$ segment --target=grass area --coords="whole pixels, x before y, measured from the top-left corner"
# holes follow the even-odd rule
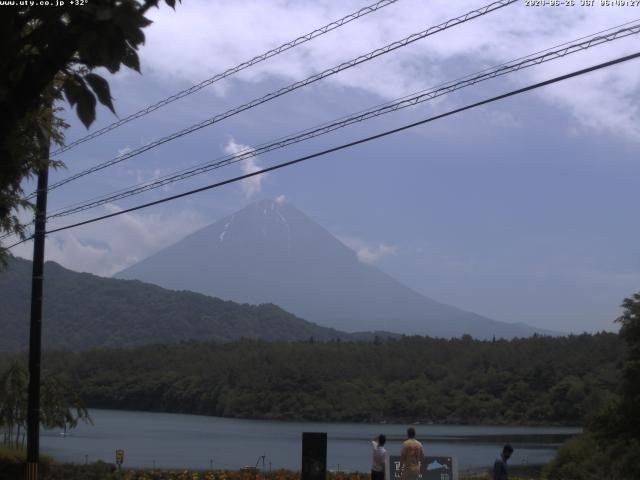
[[[15,480],[25,478],[26,450],[0,446],[0,480]],[[42,467],[45,469],[54,462],[49,457],[43,456],[41,458]]]

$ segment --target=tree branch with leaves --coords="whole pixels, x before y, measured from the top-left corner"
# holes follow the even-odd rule
[[[2,437],[2,444],[11,447],[20,448],[24,446],[27,419],[28,387],[28,373],[23,364],[14,361],[0,376],[0,428],[4,430]],[[80,421],[91,423],[90,416],[81,399],[68,383],[53,374],[45,373],[42,380],[40,423],[47,428],[59,428],[70,429],[75,428]]]
[[[63,164],[42,158],[36,136],[38,130],[46,131],[46,137],[60,145],[63,141],[62,131],[68,126],[49,110],[60,108],[51,104],[65,97],[87,129],[94,122],[98,102],[115,112],[108,81],[94,71],[102,66],[113,74],[124,66],[140,72],[140,64],[137,52],[146,39],[142,30],[152,23],[145,15],[151,7],[158,7],[159,0],[92,0],[85,5],[64,8],[16,6],[12,9],[4,9],[0,19],[0,136],[0,234],[11,233],[24,237],[25,233],[18,217],[21,210],[34,208],[24,197],[22,181],[35,175],[43,166],[58,167]],[[166,4],[174,9],[176,0],[165,0]],[[0,263],[7,252],[0,248]]]

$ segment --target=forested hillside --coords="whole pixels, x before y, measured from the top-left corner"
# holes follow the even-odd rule
[[[346,338],[350,335],[305,321],[272,304],[255,305],[241,304],[187,291],[174,291],[137,281],[109,279],[69,270],[53,262],[46,262],[45,267],[45,285],[43,329],[43,348],[48,349],[82,350],[97,347],[117,347],[159,343],[172,343],[190,339],[222,342],[247,337],[269,340],[302,340],[312,336],[319,339]],[[17,258],[10,258],[8,268],[0,273],[0,323],[2,330],[0,337],[0,351],[22,351],[27,350],[32,262]]]
[[[558,338],[538,337],[508,341],[477,341],[467,337],[451,340],[411,337],[381,340],[367,343],[337,342],[272,343],[246,340],[225,344],[193,343],[148,346],[131,349],[104,349],[78,353],[49,353],[42,367],[64,374],[91,407],[194,413],[234,417],[350,421],[399,421],[483,423],[549,423],[580,424],[587,413],[595,411],[611,398],[620,379],[619,369],[623,356],[623,344],[615,334],[601,334]]]

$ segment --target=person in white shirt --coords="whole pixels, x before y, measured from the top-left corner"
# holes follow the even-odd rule
[[[384,446],[386,442],[386,437],[384,434],[380,434],[371,441],[373,452],[371,472],[371,480],[390,480],[389,467],[389,456]]]

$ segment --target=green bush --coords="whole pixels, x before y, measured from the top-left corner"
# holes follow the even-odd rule
[[[619,334],[627,345],[626,357],[624,361],[622,383],[619,388],[621,395],[596,413],[591,415],[587,424],[586,433],[569,441],[560,448],[555,459],[545,469],[546,478],[553,480],[601,480],[640,480],[640,424],[638,420],[640,413],[640,292],[623,301],[624,313],[616,320],[623,324]]]
[[[602,468],[610,463],[594,438],[591,434],[586,433],[569,440],[563,444],[552,461],[546,466],[543,472],[544,478],[556,480],[600,480],[604,478],[611,478],[607,475],[603,476]]]
[[[585,433],[568,441],[562,445],[553,461],[546,466],[543,472],[543,478],[551,480],[635,480],[640,479],[640,466],[638,462],[640,455],[640,442],[634,439],[630,441],[620,440],[600,440],[590,433]]]
[[[25,471],[26,461],[26,450],[22,449],[11,448],[4,446],[0,446],[0,480],[15,480],[25,478],[26,470]],[[46,474],[49,470],[53,460],[46,456],[41,456],[40,465],[41,463],[40,471]]]
[[[14,449],[6,447],[0,447],[0,480],[23,478],[24,476],[24,468],[26,460],[26,453],[22,450]]]
[[[60,464],[54,463],[48,456],[40,456],[39,478],[42,480],[116,480],[120,478],[117,474],[114,465],[102,462],[98,462],[86,465],[64,464]],[[26,450],[4,447],[0,447],[0,480],[19,480],[26,478]]]
[[[120,478],[116,471],[115,465],[99,461],[86,465],[64,464],[52,464],[43,480],[115,480]]]

